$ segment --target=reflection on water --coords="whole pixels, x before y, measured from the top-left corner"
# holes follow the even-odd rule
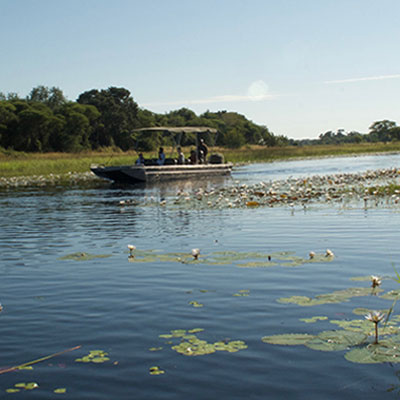
[[[289,208],[227,209],[204,209],[160,207],[157,203],[163,198],[175,195],[177,191],[193,191],[197,184],[207,189],[232,183],[225,179],[219,182],[179,182],[143,187],[117,187],[104,183],[95,188],[56,189],[52,190],[29,189],[0,192],[0,301],[4,307],[0,315],[0,368],[16,365],[80,345],[82,348],[33,365],[34,369],[0,374],[0,399],[9,397],[53,399],[56,388],[67,388],[66,397],[83,399],[242,398],[300,398],[309,399],[334,398],[359,399],[394,398],[399,368],[396,364],[363,365],[347,362],[341,352],[320,352],[300,346],[289,347],[265,344],[260,339],[265,336],[286,333],[314,333],[333,328],[330,319],[354,319],[354,308],[385,309],[393,303],[378,296],[353,297],[348,302],[307,307],[276,302],[279,298],[297,295],[312,297],[351,287],[365,287],[370,282],[350,281],[352,277],[372,275],[391,276],[400,259],[398,240],[399,213],[394,209],[340,209],[318,208],[293,212]],[[331,159],[248,166],[234,170],[233,179],[248,183],[308,174],[332,173],[335,168],[361,171],[397,166],[398,156]],[[240,268],[233,262],[223,265],[201,264],[164,260],[161,256],[176,252],[190,255],[191,248],[200,248],[203,256],[224,252],[259,252],[267,254],[289,252],[306,259],[310,251],[323,254],[329,247],[336,256],[332,262],[310,263],[296,267]],[[198,337],[210,343],[241,340],[249,347],[234,353],[222,352],[192,357],[176,353],[161,335],[176,329],[189,329],[204,328]],[[134,244],[138,250],[157,250],[160,258],[150,262],[128,262],[128,244]],[[95,363],[74,362],[95,350],[107,352],[110,361]],[[37,382],[40,388],[15,394],[4,392],[19,382]],[[61,260],[64,256],[78,252],[110,256],[85,261]],[[153,206],[119,204],[122,199],[156,198]],[[394,281],[387,279],[381,284],[384,291],[399,288]],[[313,324],[306,324],[299,319],[327,316]],[[157,366],[166,373],[156,376],[148,373],[152,366]],[[193,307],[196,301],[204,307]],[[244,292],[248,296],[234,296]],[[153,352],[149,348],[163,348]]]

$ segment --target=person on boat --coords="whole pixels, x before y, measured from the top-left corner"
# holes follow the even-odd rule
[[[161,166],[162,165],[164,165],[165,161],[165,155],[164,150],[161,146],[159,149],[157,164]]]
[[[198,147],[198,156],[200,163],[206,163],[207,156],[208,152],[208,149],[206,145],[205,144],[204,139],[201,138]]]
[[[183,152],[182,151],[181,147],[179,147],[177,148],[178,156],[178,160],[177,160],[179,165],[181,165],[185,164],[185,157]]]
[[[196,151],[192,149],[190,153],[190,155],[189,160],[190,164],[197,164],[197,156]]]
[[[136,161],[136,165],[143,165],[145,164],[145,160],[143,154],[144,153],[139,153],[139,157]]]

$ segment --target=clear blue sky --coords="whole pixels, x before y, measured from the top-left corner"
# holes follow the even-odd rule
[[[76,100],[80,93],[92,89],[105,89],[111,86],[126,87],[139,106],[160,113],[187,107],[197,112],[225,110],[239,112],[258,124],[266,125],[272,132],[294,138],[316,138],[320,133],[341,128],[366,133],[375,120],[389,119],[399,123],[400,103],[400,1],[395,0],[69,0],[0,0],[0,91],[4,93],[15,92],[24,97],[37,85],[60,87],[69,100]]]

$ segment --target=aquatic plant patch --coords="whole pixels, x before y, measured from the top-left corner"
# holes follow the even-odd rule
[[[195,328],[197,329],[185,330],[174,330],[169,334],[162,334],[158,337],[165,339],[179,339],[179,344],[171,346],[171,349],[181,354],[188,356],[197,356],[211,354],[220,351],[231,352],[229,353],[237,352],[248,348],[244,341],[238,340],[231,341],[227,340],[210,343],[205,340],[199,339],[195,333],[199,333],[203,331],[203,329]]]
[[[110,360],[109,356],[108,358],[108,353],[102,350],[91,350],[88,355],[84,356],[85,357],[75,359],[76,362],[91,363],[89,362],[96,363],[103,363]]]
[[[107,258],[112,256],[110,255],[96,255],[83,252],[77,252],[58,258],[61,260],[65,260],[82,261],[86,261],[98,258]]]
[[[22,390],[31,390],[36,389],[40,386],[35,382],[29,382],[27,383],[23,382],[19,382],[21,383],[16,383],[13,388],[6,389],[6,392],[9,393],[14,393],[19,392]]]
[[[166,262],[179,262],[183,264],[196,265],[232,265],[242,268],[265,268],[278,266],[287,267],[295,267],[312,263],[324,263],[333,261],[335,257],[329,257],[324,253],[317,254],[312,258],[306,258],[297,256],[292,252],[285,251],[269,253],[253,252],[219,251],[199,254],[195,259],[191,253],[174,252],[172,253],[161,253],[156,250],[136,250],[133,256],[129,255],[128,260],[135,263]],[[71,259],[80,258],[79,252],[77,256],[70,254]]]
[[[379,343],[376,336],[376,343],[371,343],[371,338],[376,334],[375,329],[375,324],[371,323],[372,319],[369,317],[370,313],[362,319],[346,320],[329,320],[330,323],[336,325],[341,329],[323,331],[318,334],[298,333],[281,334],[261,337],[262,342],[270,344],[291,346],[302,345],[314,350],[323,351],[346,351],[345,358],[349,361],[359,363],[366,363],[400,362],[400,328],[398,325],[400,319],[398,315],[390,321],[383,324],[379,330],[379,335],[385,337]],[[320,320],[321,317],[317,316],[306,320]],[[379,312],[374,311],[375,315],[385,315]]]
[[[360,288],[350,288],[342,290],[336,291],[331,293],[323,294],[315,296],[315,298],[311,298],[306,296],[299,296],[283,297],[276,300],[280,303],[288,304],[286,303],[296,304],[300,306],[314,306],[318,305],[339,303],[348,301],[354,297],[366,296],[370,295],[372,290],[376,292],[382,291],[382,289]]]

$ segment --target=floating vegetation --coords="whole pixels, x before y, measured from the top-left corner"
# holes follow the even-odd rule
[[[379,311],[368,312],[364,319],[346,320],[330,320],[329,322],[343,329],[321,331],[319,334],[295,333],[274,335],[262,337],[262,341],[266,343],[291,346],[298,345],[303,345],[313,350],[326,351],[347,351],[345,356],[348,361],[362,363],[400,362],[400,328],[397,324],[400,322],[400,316],[393,317],[391,321],[384,324],[380,330],[380,335],[386,337],[378,343],[377,326],[384,318],[384,314]],[[317,317],[300,319],[304,321],[327,319],[327,317]],[[375,338],[374,343],[370,343],[371,337]],[[360,308],[356,312],[364,311],[364,309]]]
[[[326,257],[324,253],[317,254],[311,259],[297,256],[292,252],[285,251],[266,254],[259,252],[218,251],[207,254],[203,254],[201,258],[199,257],[200,251],[194,248],[196,256],[191,254],[174,252],[174,253],[161,254],[154,250],[143,251],[135,250],[135,257],[129,257],[129,262],[139,262],[144,263],[157,262],[179,262],[183,264],[221,265],[234,265],[243,268],[263,268],[276,266],[289,267],[295,267],[310,263],[332,262],[334,257]]]
[[[284,334],[268,336],[263,337],[262,340],[265,343],[283,345],[293,346],[294,345],[305,345],[307,342],[315,337],[314,335],[306,334],[300,334],[293,333],[295,334]]]
[[[386,293],[381,296],[380,297],[384,299],[391,300],[395,301],[400,299],[400,290],[393,290]]]
[[[65,260],[82,261],[86,261],[99,258],[106,258],[112,256],[110,255],[96,255],[83,252],[77,252],[58,258],[61,260]]]
[[[228,341],[228,340],[211,343],[200,339],[194,334],[205,330],[198,328],[187,330],[174,330],[169,334],[163,334],[158,337],[166,339],[173,338],[180,338],[180,341],[178,345],[174,345],[170,348],[181,354],[188,356],[197,356],[215,353],[217,351],[235,352],[248,348],[244,341],[237,340],[235,341]]]
[[[40,386],[35,382],[30,382],[28,383],[22,382],[15,384],[13,388],[6,389],[6,392],[9,393],[13,393],[20,392],[20,390],[32,390],[37,388]]]
[[[250,292],[250,290],[246,290],[242,289],[244,290],[239,290],[239,292],[234,294],[233,295],[233,296],[238,297],[245,297],[249,296]]]
[[[277,301],[280,303],[289,303],[296,304],[300,306],[312,306],[326,304],[331,304],[345,302],[349,300],[354,297],[367,296],[371,294],[371,288],[349,288],[344,290],[335,291],[331,293],[318,295],[312,298],[305,296],[293,296],[285,298],[279,298]],[[374,289],[374,293],[382,290],[380,289]]]
[[[67,389],[65,388],[56,388],[53,392],[57,394],[65,394],[67,391]]]
[[[160,375],[165,373],[166,372],[162,370],[157,366],[153,366],[149,368],[149,371],[150,375]]]
[[[164,348],[162,347],[153,347],[149,348],[149,351],[155,352],[156,351],[160,351]]]
[[[80,362],[87,363],[91,362],[96,363],[103,363],[110,360],[107,353],[102,350],[91,350],[88,355],[84,356],[85,357],[75,359],[76,362]]]
[[[305,343],[305,347],[306,346],[314,350],[325,351],[336,351],[345,350],[353,346],[358,345],[362,343],[367,339],[367,335],[359,332],[348,331],[344,330],[332,330],[330,331],[324,331],[320,333],[310,340]]]
[[[196,308],[203,307],[203,304],[199,303],[196,301],[190,301],[189,304]]]
[[[297,207],[305,208],[313,204],[320,203],[338,204],[341,208],[352,202],[357,202],[360,207],[367,208],[377,207],[381,202],[382,198],[386,198],[386,204],[397,208],[400,203],[400,193],[399,186],[393,184],[393,179],[398,179],[399,173],[398,168],[393,168],[352,174],[348,173],[344,174],[318,175],[305,178],[298,178],[290,177],[284,180],[277,180],[266,182],[261,182],[250,185],[235,182],[231,185],[206,189],[194,189],[190,191],[181,190],[159,201],[152,197],[146,197],[140,202],[128,199],[123,201],[124,206],[134,206],[178,208],[213,209],[233,208],[250,209],[261,207],[275,207],[279,206],[290,207],[292,211]],[[121,200],[115,204],[120,207]]]
[[[313,316],[315,317],[307,318],[300,318],[299,320],[306,323],[314,323],[318,321],[321,321],[328,320],[328,317],[324,316]]]

